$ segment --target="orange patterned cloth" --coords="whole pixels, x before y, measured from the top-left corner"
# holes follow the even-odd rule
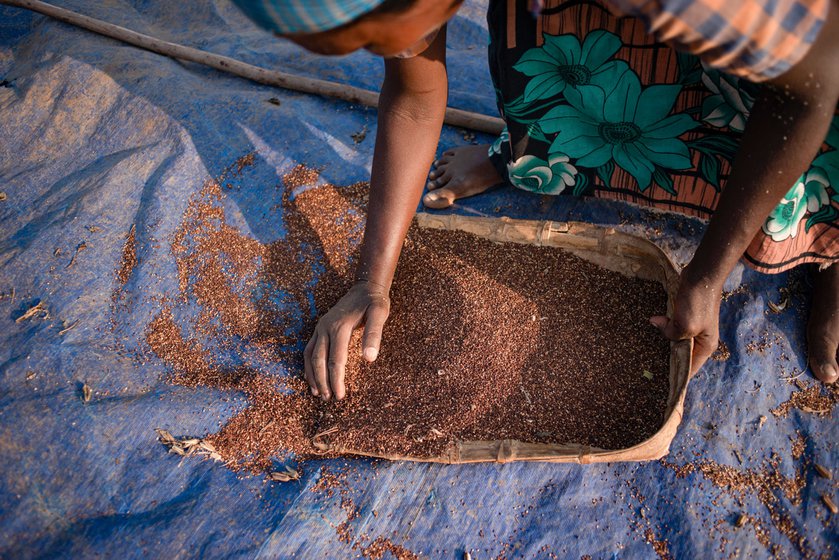
[[[626,15],[638,17],[645,21],[649,31],[659,40],[698,57],[708,66],[753,81],[764,81],[782,74],[802,59],[816,38],[827,15],[829,0],[608,0],[611,6]]]

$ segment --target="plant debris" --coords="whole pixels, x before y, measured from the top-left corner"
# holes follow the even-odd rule
[[[368,131],[367,125],[365,124],[362,129],[362,130],[356,133],[351,134],[351,137],[356,145],[362,142],[366,138]]]
[[[767,331],[763,331],[760,335],[747,343],[745,347],[747,354],[762,353],[772,348],[774,344],[778,344],[782,342],[782,338],[779,334],[775,334],[770,341],[770,333]]]
[[[299,480],[301,475],[298,471],[290,467],[286,466],[284,471],[273,471],[269,473],[267,477],[269,481],[278,482],[287,482]]]
[[[87,403],[91,401],[92,395],[92,389],[87,383],[83,383],[81,393],[82,402]]]
[[[73,329],[79,324],[80,320],[76,320],[68,326],[67,326],[58,332],[60,336],[65,334]]]
[[[174,438],[171,433],[163,429],[158,428],[154,430],[158,436],[158,441],[168,448],[169,452],[182,456],[188,457],[194,455],[202,456],[217,461],[223,461],[221,456],[210,442],[203,439],[195,438],[189,438],[181,440]]]
[[[31,307],[19,317],[15,321],[16,323],[20,323],[26,320],[37,318],[40,318],[44,320],[50,317],[48,310],[45,305],[43,301],[39,301],[38,303]]]
[[[832,514],[836,514],[839,513],[839,508],[829,495],[825,494],[821,494],[821,498],[825,506],[829,509]]]
[[[78,244],[74,253],[70,261],[66,267],[68,269],[72,267],[75,263],[78,256],[80,252],[88,248],[89,246],[84,240]]]
[[[832,480],[832,474],[830,470],[823,466],[817,463],[814,463],[814,468],[817,473],[821,477],[825,479]]]
[[[779,304],[776,304],[770,300],[766,304],[773,313],[778,314],[782,312],[787,307],[789,300],[784,298]]]

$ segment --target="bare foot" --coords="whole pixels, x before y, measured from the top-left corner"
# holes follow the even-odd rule
[[[839,264],[835,264],[824,270],[816,273],[814,281],[814,290],[807,333],[808,341],[808,360],[810,367],[818,379],[825,383],[835,383],[839,374],[839,367],[837,367],[837,352],[839,348]]]
[[[455,200],[479,194],[498,184],[503,181],[488,157],[488,145],[465,146],[447,150],[433,165],[434,169],[430,172],[427,187],[430,191],[423,198],[423,204],[429,208],[440,209],[450,207]]]

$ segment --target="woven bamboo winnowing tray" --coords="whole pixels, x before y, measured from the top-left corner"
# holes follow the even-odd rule
[[[509,242],[561,248],[601,267],[627,275],[657,282],[664,287],[668,295],[667,314],[671,315],[679,277],[674,265],[660,249],[650,241],[612,229],[583,223],[521,220],[502,218],[485,218],[421,213],[415,218],[419,227],[463,231],[497,242]],[[323,452],[372,456],[395,460],[453,463],[528,461],[572,462],[583,463],[655,460],[666,455],[681,419],[688,381],[692,350],[692,340],[671,343],[669,390],[668,401],[660,430],[645,441],[625,449],[607,450],[570,442],[558,444],[530,443],[513,440],[479,441],[457,441],[440,456],[426,457],[375,454],[347,448],[329,442],[329,431],[317,435],[313,442]]]

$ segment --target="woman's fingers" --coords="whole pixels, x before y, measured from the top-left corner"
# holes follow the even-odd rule
[[[371,303],[367,310],[364,331],[362,341],[362,354],[364,359],[369,362],[373,362],[377,357],[379,352],[383,329],[389,314],[389,307],[388,300],[382,297],[381,299]]]
[[[312,353],[314,378],[319,395],[325,400],[329,400],[331,396],[328,380],[327,360],[328,354],[328,337],[325,333],[317,336]]]
[[[315,379],[313,365],[313,358],[312,353],[317,337],[317,331],[315,331],[305,348],[304,353],[304,377],[311,390],[312,395],[317,396],[318,392],[317,385]]]
[[[695,374],[713,353],[717,348],[719,339],[717,332],[712,332],[710,328],[700,328],[688,329],[678,326],[677,321],[664,316],[655,316],[650,318],[650,323],[659,329],[663,335],[668,339],[674,341],[684,340],[694,338],[694,343],[691,366],[691,375]]]
[[[363,356],[368,361],[373,361],[378,354],[383,326],[389,314],[389,300],[386,294],[373,285],[357,284],[319,322],[304,351],[304,376],[311,389],[312,394],[328,400],[334,397],[338,401],[346,397],[345,375],[349,352],[349,347],[353,332],[364,320],[365,330],[362,340]]]
[[[665,316],[654,316],[650,318],[650,322],[653,326],[657,327],[666,338],[675,341],[690,337],[682,337],[682,333],[677,332],[675,321]]]
[[[345,385],[345,369],[348,356],[348,349],[351,336],[353,330],[352,325],[344,325],[336,329],[330,333],[329,356],[328,366],[329,372],[329,380],[333,394],[336,400],[340,400],[344,398],[346,394]]]

